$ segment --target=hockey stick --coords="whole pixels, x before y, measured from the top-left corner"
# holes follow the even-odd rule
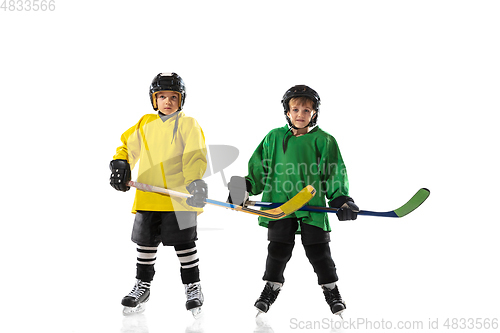
[[[427,199],[430,194],[429,190],[425,188],[421,188],[409,201],[402,206],[392,211],[384,212],[379,212],[360,210],[357,215],[400,218],[407,215],[416,209]],[[315,206],[310,206],[306,205],[299,209],[303,211],[323,212],[330,213],[336,213],[339,209],[334,208]],[[248,206],[265,207],[276,207],[280,205],[279,203],[271,203],[263,202],[247,201]]]
[[[205,203],[237,211],[239,211],[272,219],[277,219],[282,218],[294,212],[303,206],[315,195],[316,191],[311,185],[308,185],[297,194],[285,203],[277,205],[268,210],[257,210],[224,202],[214,200],[206,198]],[[143,191],[157,193],[175,197],[188,198],[192,196],[186,193],[178,192],[159,187],[133,181],[129,181],[127,185]]]

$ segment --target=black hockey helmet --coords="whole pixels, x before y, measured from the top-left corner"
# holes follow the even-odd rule
[[[297,97],[307,97],[313,101],[313,108],[316,112],[308,126],[312,127],[316,125],[319,112],[320,102],[320,98],[317,92],[311,88],[305,85],[297,85],[287,90],[283,97],[281,102],[284,108],[284,113],[287,120],[290,126],[293,127],[290,119],[287,114],[289,110],[289,102],[292,98]]]
[[[174,91],[180,94],[180,99],[179,107],[178,111],[182,110],[186,97],[186,89],[183,81],[181,77],[175,73],[159,73],[153,80],[150,86],[149,92],[151,103],[155,111],[159,109],[156,102],[156,93],[160,91]]]

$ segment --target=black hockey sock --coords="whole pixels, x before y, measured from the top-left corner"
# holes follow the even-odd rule
[[[154,265],[145,265],[137,263],[136,266],[137,267],[136,272],[136,279],[138,279],[144,282],[150,282],[152,281],[155,274],[155,272]]]
[[[270,241],[268,248],[268,254],[266,262],[266,270],[263,277],[263,280],[274,282],[284,283],[284,276],[283,274],[287,264],[291,257],[294,244],[290,244]]]
[[[197,250],[195,242],[188,242],[190,243],[175,245],[174,247],[177,255],[181,265],[180,273],[181,271],[181,277],[183,284],[187,284],[201,281],[200,280],[199,275],[199,269],[198,265],[199,261]]]
[[[328,243],[320,243],[322,244],[304,245],[305,253],[313,267],[316,274],[318,278],[318,284],[322,285],[338,281],[335,264],[331,256],[330,248]]]
[[[136,278],[144,282],[151,282],[154,276],[155,272],[154,266],[156,259],[157,247],[149,247],[138,245],[137,248],[138,255],[137,258],[137,273]]]

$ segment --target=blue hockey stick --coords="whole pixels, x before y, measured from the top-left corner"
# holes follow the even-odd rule
[[[416,209],[428,198],[430,194],[429,190],[425,188],[421,188],[409,201],[402,206],[394,210],[386,212],[378,212],[362,210],[358,211],[358,215],[385,217],[400,218],[407,215]],[[321,212],[332,213],[337,213],[339,209],[334,208],[315,206],[306,205],[299,209],[303,211]],[[272,203],[262,202],[248,201],[247,205],[251,206],[271,208],[279,207],[282,203]]]

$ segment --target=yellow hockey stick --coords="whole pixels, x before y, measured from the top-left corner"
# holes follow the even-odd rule
[[[316,190],[310,185],[308,185],[288,201],[282,204],[278,207],[265,210],[257,210],[246,207],[224,202],[214,200],[206,198],[205,202],[209,204],[233,210],[274,219],[280,219],[298,210],[313,198],[316,192]],[[164,188],[141,183],[133,181],[129,181],[127,185],[136,188],[141,191],[158,193],[175,197],[189,198],[192,195],[184,193],[170,190]]]

